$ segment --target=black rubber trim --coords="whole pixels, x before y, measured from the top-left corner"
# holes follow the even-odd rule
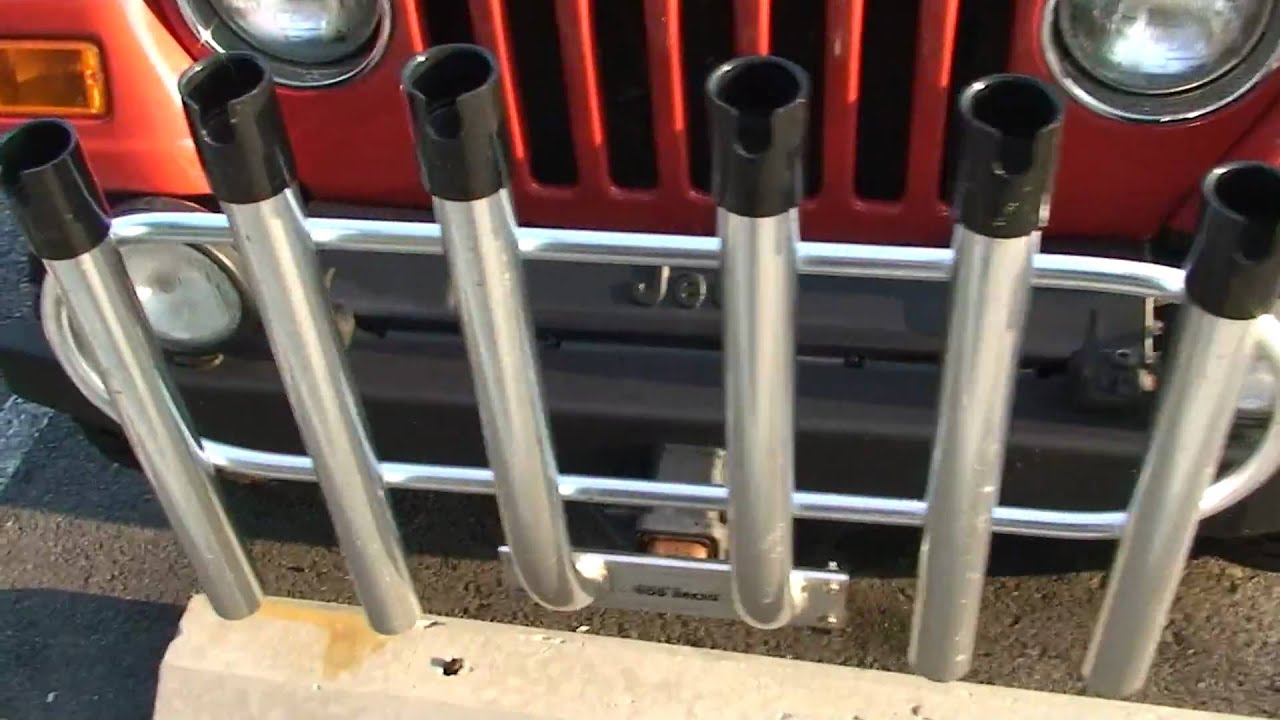
[[[1245,320],[1270,312],[1280,289],[1280,170],[1260,162],[1241,162],[1218,167],[1206,177],[1202,186],[1204,205],[1194,244],[1187,260],[1186,291],[1188,299],[1209,313],[1222,318]]]
[[[717,205],[734,214],[750,217],[768,217],[784,213],[798,206],[803,194],[802,162],[805,148],[810,86],[809,75],[795,63],[773,56],[745,56],[723,63],[709,75],[706,85],[706,98],[710,122],[712,157],[711,194]]]
[[[35,255],[44,260],[54,261],[71,259],[93,250],[107,238],[110,226],[102,194],[88,166],[74,128],[63,120],[43,119],[23,123],[0,143],[0,187]]]
[[[1007,238],[1024,236],[1046,225],[1053,177],[1055,173],[1063,109],[1055,91],[1038,79],[1017,74],[999,74],[986,77],[969,85],[960,97],[957,116],[960,147],[960,158],[954,182],[953,215],[968,230],[990,237]]]
[[[278,195],[295,183],[296,175],[293,158],[281,116],[273,82],[266,64],[252,53],[233,52],[213,55],[198,62],[181,75],[178,84],[191,133],[214,195],[221,202],[236,204],[259,202]]]
[[[529,260],[523,262],[530,310],[539,334],[560,339],[593,338],[630,343],[710,348],[719,346],[723,319],[719,296],[724,282],[717,269],[670,267],[665,288],[658,277],[660,268]],[[857,356],[936,361],[945,347],[948,285],[941,282],[907,282],[866,278],[801,276],[797,281],[796,343],[799,353],[858,362]],[[335,302],[355,313],[369,328],[400,330],[458,327],[456,300],[451,292],[446,259],[436,256],[320,250],[322,265],[335,270],[331,291]],[[1142,298],[1069,290],[1042,289],[1032,293],[1030,316],[1022,346],[1024,362],[1031,366],[1064,364],[1091,339],[1099,348],[1118,349],[1141,341],[1146,315]],[[1045,240],[1043,245],[1048,252],[1088,252],[1097,242]],[[649,292],[638,300],[636,287],[643,283]],[[706,288],[704,293],[688,291],[690,287]],[[324,212],[312,204],[311,211]]]
[[[502,110],[498,70],[493,56],[484,48],[468,44],[449,44],[435,47],[411,59],[402,73],[402,88],[408,102],[424,186],[433,195],[449,201],[472,201],[490,196],[507,185],[505,117]]]

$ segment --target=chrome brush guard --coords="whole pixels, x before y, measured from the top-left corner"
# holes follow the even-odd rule
[[[970,86],[959,107],[967,141],[957,186],[957,225],[951,250],[799,241],[797,206],[809,80],[797,66],[775,58],[738,58],[712,73],[707,89],[713,136],[713,188],[720,238],[516,227],[506,188],[498,79],[492,57],[475,46],[439,46],[410,62],[403,77],[421,163],[441,224],[304,217],[269,75],[252,55],[212,55],[184,74],[180,87],[198,149],[224,213],[143,213],[107,220],[71,128],[55,121],[31,122],[0,146],[0,178],[34,251],[49,267],[41,305],[44,332],[62,367],[85,397],[124,427],[217,612],[232,620],[255,612],[262,592],[216,492],[212,472],[319,483],[370,625],[387,635],[413,628],[420,613],[385,489],[496,495],[507,545],[498,552],[512,581],[533,599],[558,611],[596,605],[738,618],[762,629],[798,624],[832,627],[845,623],[846,572],[793,567],[793,519],[924,527],[910,660],[916,671],[938,681],[959,678],[969,668],[991,532],[1069,539],[1121,539],[1121,550],[1086,668],[1090,689],[1110,695],[1131,694],[1144,680],[1198,520],[1232,506],[1269,480],[1280,466],[1280,399],[1250,456],[1213,483],[1246,366],[1258,355],[1280,376],[1280,325],[1268,311],[1280,284],[1280,243],[1271,209],[1280,197],[1280,173],[1258,165],[1220,168],[1205,183],[1206,214],[1188,271],[1137,261],[1039,253],[1062,110],[1050,90],[1031,78],[998,75]],[[560,473],[547,421],[521,269],[523,260],[722,269],[725,280],[726,486]],[[1184,305],[1166,385],[1131,511],[1086,512],[997,505],[1027,297],[1032,287],[1119,294]],[[794,307],[796,274],[953,284],[938,425],[926,499],[798,491],[794,484]],[[447,256],[457,296],[491,468],[393,462],[376,459],[318,275],[317,249]],[[120,246],[149,243],[206,246],[236,244],[309,455],[281,454],[195,437],[120,261]],[[577,550],[569,545],[565,502],[727,512],[728,562]]]
[[[719,266],[719,239],[707,236],[665,235],[522,227],[517,231],[522,259],[578,263],[674,266],[711,269]],[[1040,253],[1033,258],[1033,287],[1112,293],[1149,298],[1160,304],[1183,302],[1183,270],[1150,263],[1094,257]],[[946,283],[954,254],[951,249],[803,242],[796,249],[799,274]],[[640,507],[660,506],[726,511],[729,490],[723,486],[664,482],[648,479],[561,474],[557,483],[565,501]],[[401,254],[441,255],[443,251],[439,224],[355,219],[307,218],[306,226],[318,248]],[[1073,511],[997,506],[992,514],[993,533],[1084,540],[1119,538],[1128,516],[1125,511]],[[924,500],[802,491],[793,492],[791,514],[798,519],[919,527],[926,511]],[[230,245],[231,237],[226,216],[207,213],[138,213],[113,220],[110,239],[115,245],[141,244]],[[46,279],[42,300],[42,323],[53,351],[79,390],[110,418],[116,414],[90,358],[78,344],[55,280]],[[1200,518],[1220,513],[1249,495],[1280,469],[1280,405],[1277,401],[1270,422],[1250,456],[1206,490],[1200,502]],[[380,463],[383,481],[392,488],[486,495],[494,494],[493,475],[487,468],[388,462]],[[311,459],[230,445],[202,438],[203,453],[219,470],[268,479],[315,482]],[[1280,324],[1268,314],[1254,321],[1259,356],[1280,373]]]

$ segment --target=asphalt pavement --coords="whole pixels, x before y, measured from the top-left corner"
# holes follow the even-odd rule
[[[136,718],[146,716],[154,697],[156,668],[196,582],[148,486],[136,472],[107,463],[85,442],[72,422],[0,394],[0,720],[36,718]],[[836,559],[856,577],[848,602],[850,625],[839,632],[792,629],[763,633],[732,622],[596,610],[558,616],[510,596],[495,558],[500,533],[492,499],[407,492],[393,497],[423,604],[431,614],[508,622],[890,670],[904,671],[913,595],[916,531],[868,528],[845,533],[827,524],[802,528],[809,554]],[[1280,559],[1220,544],[1202,546],[1188,569],[1143,702],[1280,717]],[[972,681],[1079,693],[1078,672],[1101,596],[1110,543],[1073,543],[997,538]],[[351,603],[355,599],[315,487],[288,483],[226,484],[227,497],[269,592],[285,596]],[[0,320],[31,311],[24,257],[0,206]]]

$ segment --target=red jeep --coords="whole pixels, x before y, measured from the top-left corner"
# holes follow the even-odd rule
[[[1233,158],[1280,162],[1280,79],[1271,75],[1280,45],[1280,12],[1270,0],[788,0],[7,0],[0,5],[0,132],[36,115],[69,117],[115,212],[216,209],[176,92],[178,76],[197,59],[219,50],[251,50],[267,60],[275,79],[309,215],[429,220],[400,83],[400,70],[415,53],[442,43],[474,42],[491,50],[505,79],[514,206],[524,226],[625,233],[711,234],[714,220],[703,84],[710,69],[737,54],[772,54],[791,59],[813,78],[801,224],[807,241],[941,247],[948,242],[953,109],[958,91],[979,76],[1008,71],[1036,76],[1059,88],[1067,113],[1045,251],[1181,263],[1195,218],[1198,183],[1211,166]],[[704,267],[525,263],[561,468],[572,472],[650,476],[663,446],[719,446],[723,437],[718,272]],[[946,289],[943,284],[809,276],[800,278],[797,327],[797,477],[801,488],[919,498],[929,457],[945,324]],[[1023,347],[1002,503],[1064,509],[1117,509],[1128,502],[1146,444],[1164,317],[1148,298],[1048,289],[1034,296]],[[484,465],[485,458],[467,361],[442,257],[321,252],[379,454],[395,460]],[[271,451],[302,451],[280,380],[240,278],[217,252],[176,247],[133,252],[130,269],[198,428],[206,438]],[[36,318],[0,325],[0,368],[14,393],[74,415],[105,445],[120,450],[118,427],[86,400],[59,367]],[[1280,530],[1280,482],[1273,481],[1203,526],[1216,535],[1255,534]],[[1229,457],[1242,457],[1270,413],[1274,379],[1259,365],[1241,398]]]

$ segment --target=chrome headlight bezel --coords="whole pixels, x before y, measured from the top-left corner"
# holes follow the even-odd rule
[[[347,57],[328,63],[308,63],[289,60],[272,54],[245,37],[229,22],[225,20],[216,5],[217,0],[177,0],[181,15],[201,43],[218,52],[245,51],[259,55],[269,64],[274,81],[283,86],[305,88],[319,88],[347,81],[365,72],[378,62],[385,53],[389,42],[394,20],[391,0],[377,0],[378,19],[373,35],[358,51]]]
[[[1237,100],[1264,79],[1280,62],[1280,7],[1273,1],[1262,31],[1250,50],[1236,64],[1185,90],[1165,93],[1147,93],[1125,90],[1097,78],[1078,61],[1067,47],[1061,33],[1058,19],[1060,3],[1068,0],[1048,0],[1044,6],[1041,21],[1041,44],[1046,62],[1055,79],[1074,99],[1098,114],[1115,119],[1139,122],[1172,122],[1194,119],[1215,111]]]

